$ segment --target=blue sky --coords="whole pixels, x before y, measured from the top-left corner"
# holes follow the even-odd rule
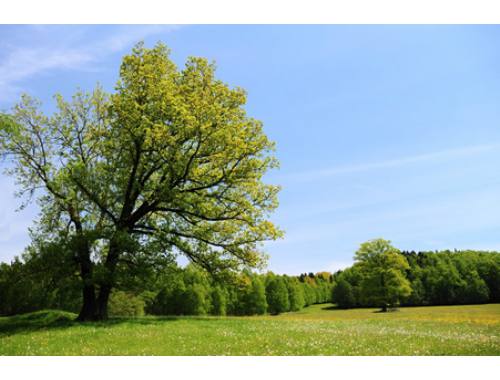
[[[78,87],[90,90],[98,81],[111,91],[116,80],[121,57],[140,39],[151,45],[160,40],[172,48],[172,58],[180,67],[189,55],[203,56],[216,61],[219,77],[231,85],[244,87],[248,92],[248,113],[264,122],[266,132],[276,143],[281,169],[268,174],[265,180],[282,185],[280,206],[272,219],[287,232],[283,240],[266,244],[270,269],[276,272],[295,274],[306,271],[334,270],[350,265],[354,253],[361,242],[378,237],[389,239],[400,249],[429,250],[450,248],[500,250],[500,139],[500,26],[139,26],[133,26],[0,26],[0,110],[7,110],[17,101],[21,92],[29,93],[43,100],[48,113],[53,109],[52,96],[56,91],[68,96]],[[37,214],[36,205],[15,213],[19,201],[12,196],[15,187],[11,178],[1,175],[0,183],[0,261],[8,261],[29,243],[27,229]]]

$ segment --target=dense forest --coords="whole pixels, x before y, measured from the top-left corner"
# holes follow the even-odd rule
[[[333,302],[340,308],[381,306],[380,302],[369,295],[377,286],[366,280],[368,276],[361,260],[356,260],[354,265],[342,271],[335,272],[304,273],[299,276],[278,275],[271,272],[261,274],[246,270],[239,273],[212,275],[194,264],[181,267],[174,262],[163,266],[140,266],[140,270],[130,272],[130,268],[124,271],[110,300],[110,315],[238,315],[277,314],[289,311],[296,311],[311,304]],[[401,252],[397,251],[396,255],[406,263],[402,281],[410,287],[392,306],[442,305],[492,303],[500,302],[500,252],[469,251]],[[53,251],[57,248],[48,246],[41,252],[27,251],[21,259],[17,258],[9,264],[0,263],[0,315],[10,315],[44,309],[59,309],[77,312],[81,306],[81,286],[75,264],[67,263],[63,265],[55,261],[61,254]]]
[[[492,303],[500,302],[500,253],[496,252],[472,251],[447,251],[425,252],[404,251],[400,253],[406,260],[408,264],[405,274],[411,288],[409,295],[401,298],[400,304],[406,306],[444,305]],[[334,280],[333,301],[343,308],[370,306],[376,306],[365,295],[366,289],[363,285],[363,269],[356,263],[348,269],[333,274]]]
[[[271,272],[259,274],[247,270],[240,273],[229,273],[214,276],[194,264],[190,264],[183,268],[173,263],[160,268],[153,267],[145,271],[143,267],[132,275],[123,275],[116,290],[111,294],[109,315],[139,316],[144,314],[161,315],[240,315],[277,314],[289,311],[295,311],[312,304],[330,302],[334,277],[329,272],[311,273],[298,276],[277,275]],[[48,250],[41,255],[24,254],[22,260],[17,258],[10,265],[5,263],[0,264],[0,315],[10,315],[44,309],[57,309],[78,312],[81,306],[81,286],[77,271],[69,272],[65,270],[66,266],[51,262],[52,253]]]

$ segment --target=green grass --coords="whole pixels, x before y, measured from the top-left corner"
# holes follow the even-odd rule
[[[132,319],[113,319],[104,323],[73,323],[74,314],[56,311],[46,311],[11,317],[0,317],[0,355],[500,355],[500,304],[484,305],[401,308],[397,313],[378,313],[373,309],[337,310],[328,305],[316,305],[295,313],[288,313],[277,316],[245,317],[147,317]]]

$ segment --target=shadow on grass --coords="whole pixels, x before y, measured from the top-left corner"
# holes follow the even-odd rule
[[[389,313],[398,312],[400,311],[399,308],[390,308],[386,310],[385,310],[380,309],[373,311],[373,313]]]
[[[122,324],[145,325],[155,325],[162,324],[169,321],[175,321],[180,319],[201,320],[207,321],[214,320],[214,318],[198,316],[151,316],[132,318],[121,317],[111,318],[105,321],[91,322],[82,322],[76,321],[76,314],[55,310],[45,310],[36,312],[8,317],[0,318],[0,337],[12,335],[20,333],[26,333],[43,330],[59,329],[63,329],[71,327],[108,328]]]
[[[342,309],[341,309],[334,305],[331,306],[323,307],[322,306],[321,310],[344,310]]]
[[[18,333],[29,332],[49,328],[63,328],[68,327],[74,324],[75,315],[71,313],[61,311],[49,310],[45,310],[36,312],[6,317],[0,319],[0,336],[7,335],[12,335]]]

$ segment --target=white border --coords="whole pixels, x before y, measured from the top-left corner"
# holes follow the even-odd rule
[[[326,376],[331,379],[410,380],[445,379],[462,380],[478,379],[484,376],[491,379],[498,370],[500,363],[500,357],[320,357],[0,357],[0,366],[3,379],[75,380],[102,379],[152,379],[161,378],[204,379],[258,380],[265,379],[314,379],[318,376]]]
[[[89,0],[83,1],[53,0],[17,0],[2,2],[2,9],[0,13],[0,23],[151,23],[174,24],[217,23],[345,23],[388,23],[392,24],[405,23],[500,23],[500,3],[496,0],[316,0],[169,0]]]

